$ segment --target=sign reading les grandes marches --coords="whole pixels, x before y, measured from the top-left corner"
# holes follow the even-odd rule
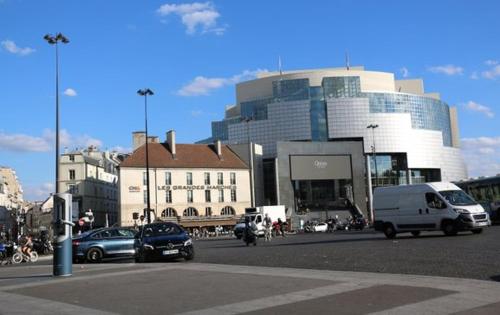
[[[199,190],[218,189],[236,189],[236,185],[175,185],[171,186],[169,185],[166,185],[162,186],[158,186],[158,190]]]

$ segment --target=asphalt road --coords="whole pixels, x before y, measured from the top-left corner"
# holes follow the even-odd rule
[[[474,235],[469,232],[460,233],[456,236],[448,237],[439,232],[423,232],[420,237],[413,237],[409,234],[401,234],[394,240],[386,239],[383,234],[372,231],[323,233],[291,235],[285,238],[275,238],[269,244],[260,239],[256,247],[246,247],[241,240],[200,240],[195,243],[197,252],[195,262],[240,265],[317,269],[351,271],[356,271],[453,277],[500,281],[500,226],[492,226],[479,235]]]
[[[440,232],[425,232],[419,237],[413,237],[409,234],[399,234],[396,239],[389,240],[382,234],[371,230],[361,231],[337,231],[333,233],[321,233],[289,235],[285,238],[278,237],[267,243],[260,239],[258,245],[246,247],[243,241],[235,239],[205,239],[195,241],[196,256],[193,262],[235,265],[299,268],[344,271],[351,271],[438,276],[500,281],[500,226],[494,226],[487,229],[480,235],[464,232],[452,237],[445,236]],[[132,263],[131,259],[107,260],[108,263]],[[51,260],[45,260],[36,264],[51,264]],[[16,266],[4,266],[1,268],[11,268]]]

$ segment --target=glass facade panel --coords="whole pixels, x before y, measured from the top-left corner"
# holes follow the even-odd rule
[[[360,77],[353,77],[347,76],[345,77],[325,77],[322,82],[325,97],[330,98],[348,98],[359,97],[361,93],[360,82]]]
[[[310,103],[310,113],[311,129],[311,133],[312,141],[328,141],[327,128],[326,105],[324,100],[323,93],[323,89],[320,87],[310,87],[310,94],[311,98]]]
[[[213,140],[228,140],[228,125],[238,123],[239,123],[243,120],[239,117],[233,117],[235,118],[230,118],[220,121],[213,121],[212,124],[212,136]]]
[[[251,101],[245,102],[241,102],[241,118],[252,118],[255,120],[264,120],[268,118],[267,105],[274,100],[270,98],[268,99],[262,99]]]
[[[442,101],[422,96],[398,93],[362,93],[362,96],[369,97],[370,113],[411,113],[412,128],[417,129],[423,129],[441,131],[443,136],[443,144],[446,146],[451,146],[451,127],[449,110],[449,106]]]
[[[294,192],[298,213],[306,213],[310,211],[324,211],[331,210],[346,209],[346,201],[352,198],[352,179],[339,179],[337,180],[306,180],[294,181],[293,184],[295,188]]]
[[[382,186],[387,186],[396,185],[407,184],[407,172],[406,174],[407,165],[406,154],[376,154],[376,166],[374,156],[370,154],[370,164],[372,183],[373,187]]]
[[[291,80],[283,80],[273,81],[273,96],[276,101],[280,101],[284,102],[288,101],[305,100],[309,99],[309,79],[293,79]]]

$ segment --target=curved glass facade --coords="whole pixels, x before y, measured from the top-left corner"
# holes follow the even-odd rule
[[[452,140],[449,107],[445,102],[425,96],[394,92],[361,92],[360,76],[343,76],[341,77],[323,77],[322,86],[311,87],[308,79],[277,80],[272,82],[273,98],[265,98],[241,103],[240,117],[250,117],[254,120],[268,120],[268,105],[272,103],[305,100],[309,100],[310,106],[311,139],[302,139],[300,140],[328,141],[326,109],[325,99],[338,98],[369,98],[369,113],[407,113],[411,115],[412,128],[441,131],[444,146],[452,147]],[[241,118],[232,118],[212,123],[212,135],[213,139],[228,140],[228,125],[241,122]]]

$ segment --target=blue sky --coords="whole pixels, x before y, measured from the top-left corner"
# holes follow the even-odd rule
[[[164,139],[166,130],[176,129],[179,143],[189,143],[210,136],[210,121],[223,118],[224,107],[235,102],[234,83],[253,78],[258,71],[276,70],[279,55],[285,70],[343,66],[345,51],[349,51],[351,65],[364,65],[367,70],[394,72],[398,78],[423,78],[426,90],[440,92],[444,101],[458,107],[462,144],[470,176],[500,174],[500,22],[497,17],[500,7],[499,1],[306,1],[222,1],[200,2],[162,1],[48,1],[0,0],[0,165],[13,167],[17,172],[28,199],[42,199],[52,189],[54,178],[54,137],[55,121],[54,48],[42,39],[46,33],[63,32],[71,41],[60,49],[62,143],[71,149],[97,143],[102,148],[131,148],[131,131],[143,129],[143,99],[136,95],[138,88],[149,87],[156,93],[149,101],[149,132]]]

